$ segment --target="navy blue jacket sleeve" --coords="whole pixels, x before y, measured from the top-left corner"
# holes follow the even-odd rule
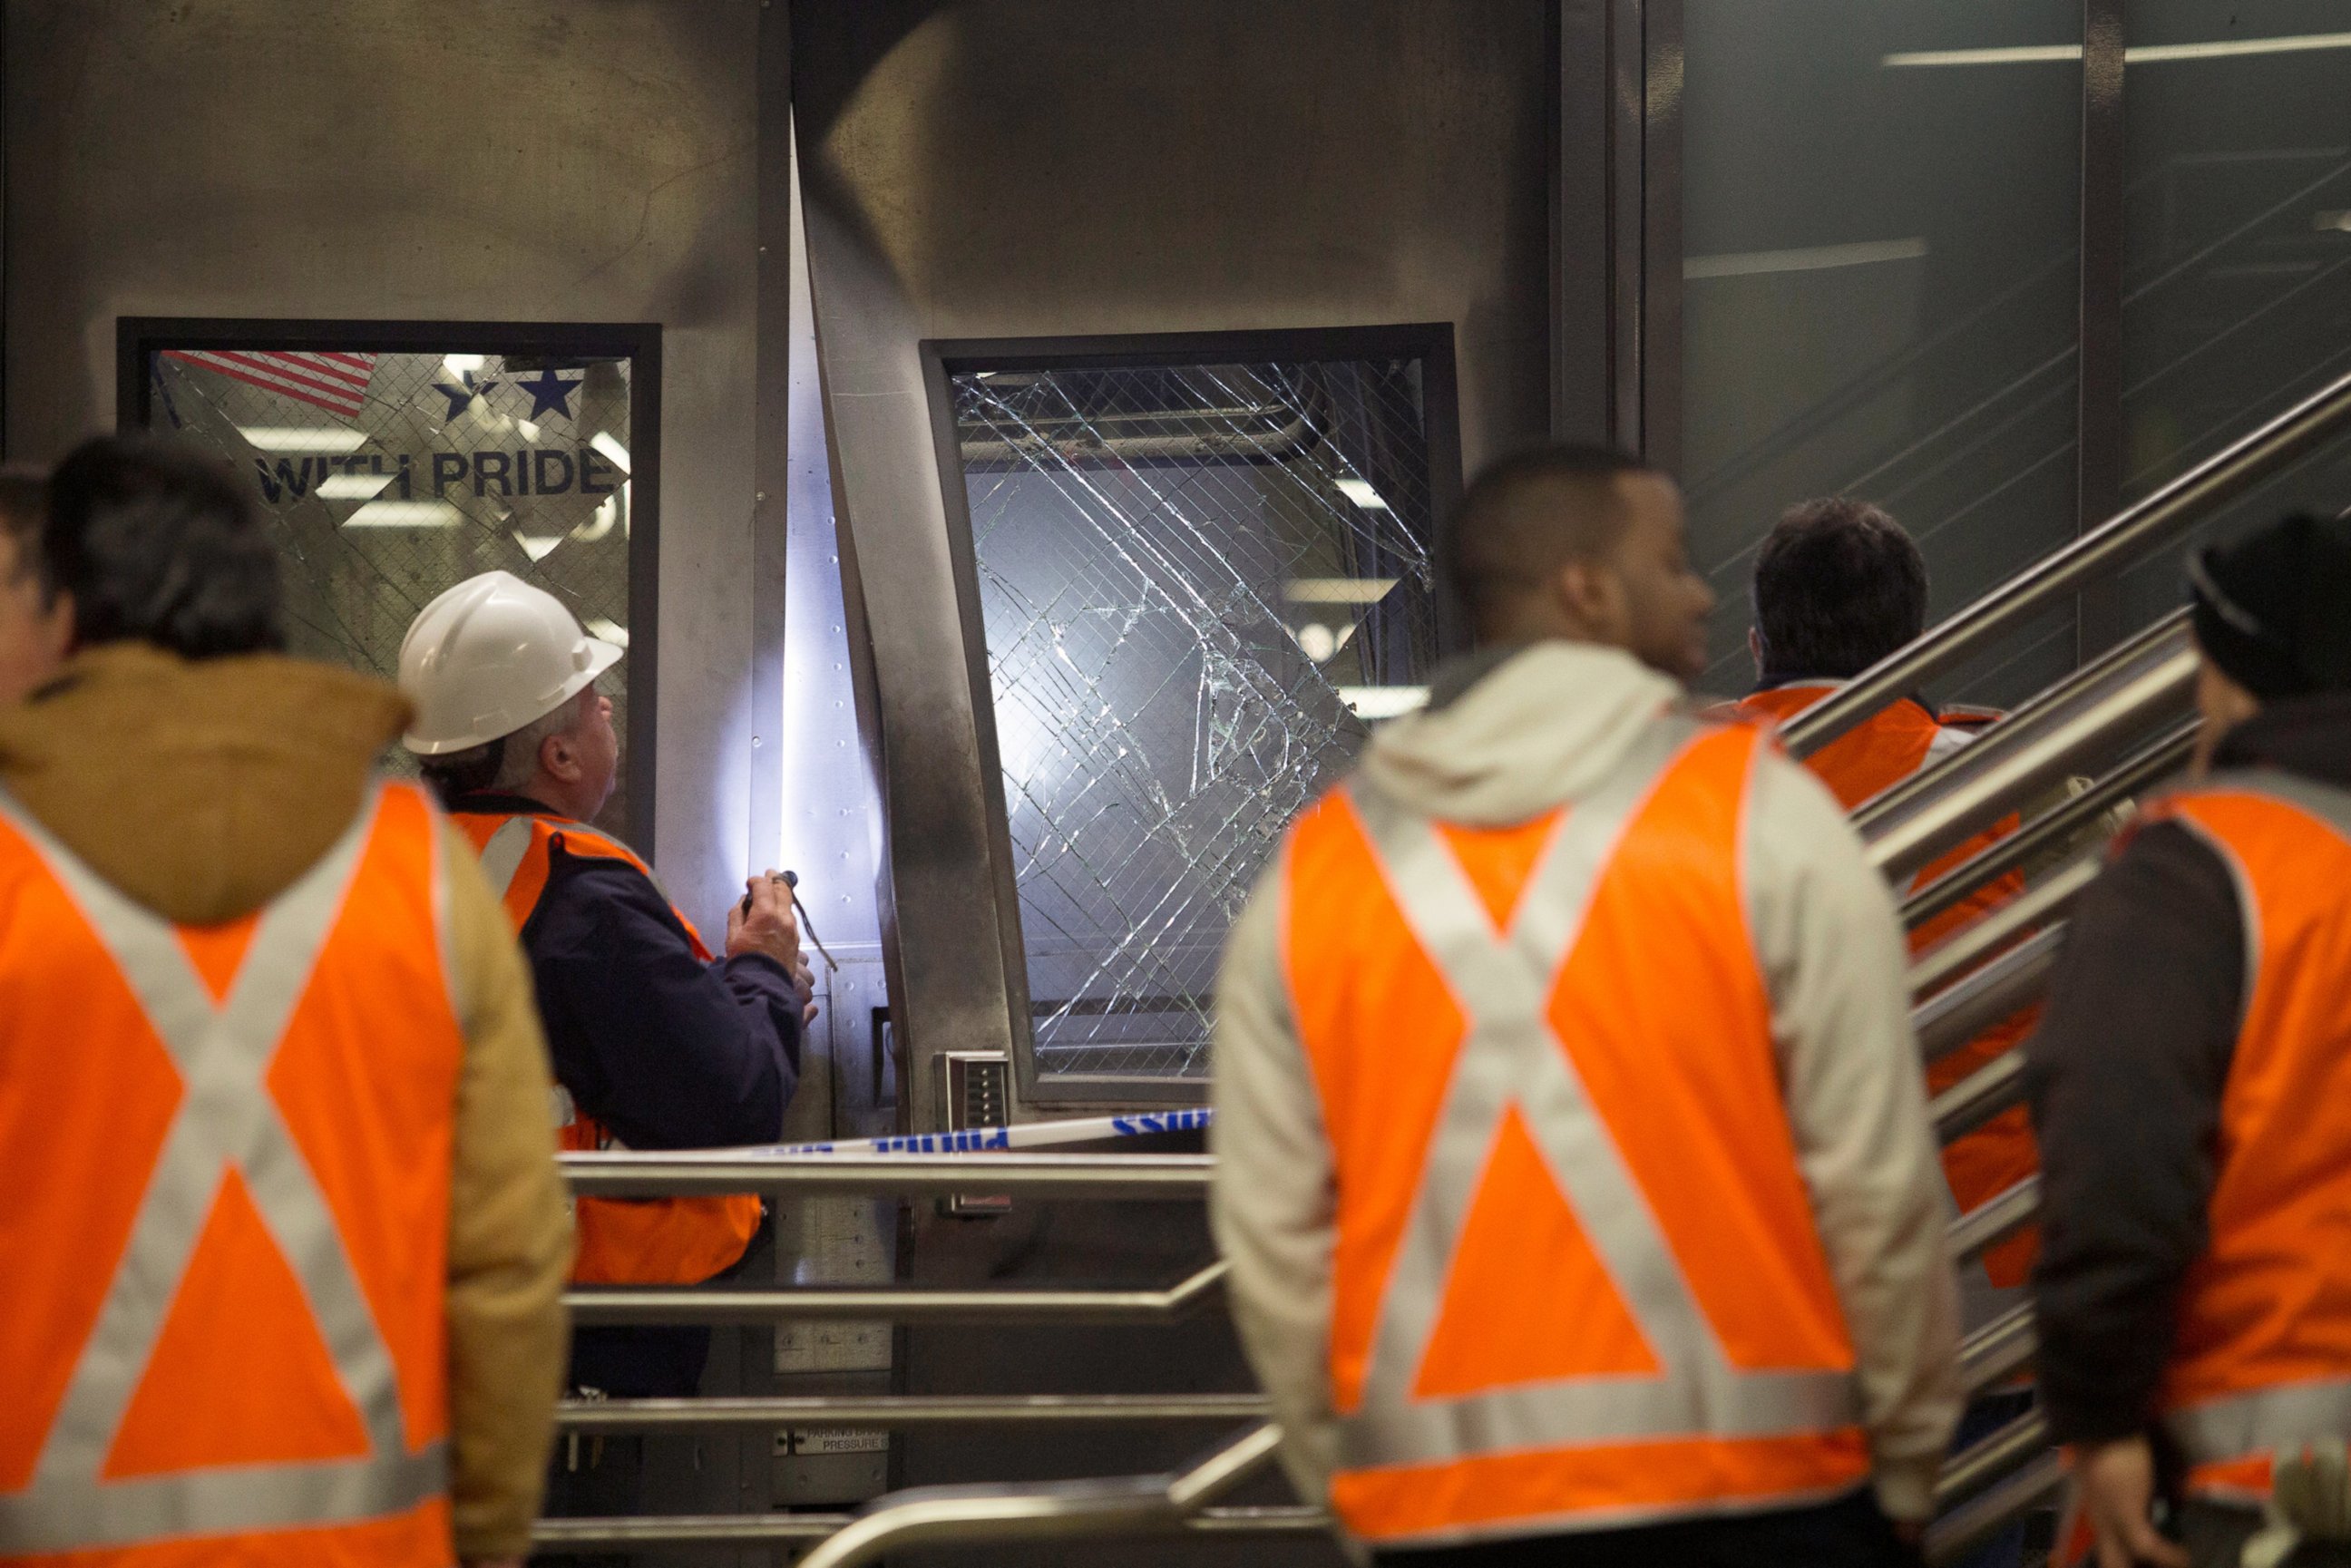
[[[798,1073],[801,1010],[784,967],[760,956],[745,956],[704,963],[658,887],[625,861],[570,856],[556,847],[545,892],[520,936],[531,961],[555,1074],[580,1108],[631,1147],[651,1150],[770,1143],[777,1140]]]

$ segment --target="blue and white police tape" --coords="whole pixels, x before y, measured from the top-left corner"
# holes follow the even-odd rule
[[[1212,1112],[1199,1108],[967,1129],[956,1131],[773,1146],[758,1153],[798,1155],[991,1153],[1004,1150],[1031,1149],[1205,1129],[1211,1124]]]

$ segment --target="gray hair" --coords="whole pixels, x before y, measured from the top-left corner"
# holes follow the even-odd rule
[[[513,793],[529,783],[535,776],[545,739],[569,732],[577,724],[581,696],[575,695],[541,717],[506,736],[466,749],[423,759],[422,771],[445,806],[466,794],[486,790]]]

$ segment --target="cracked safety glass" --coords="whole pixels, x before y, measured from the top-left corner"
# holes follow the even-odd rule
[[[1419,705],[1437,647],[1430,471],[1418,359],[956,372],[949,379],[969,511],[1040,1075],[1206,1076],[1210,990],[1225,936],[1289,821],[1346,771],[1376,721]]]
[[[437,593],[475,574],[499,568],[555,594],[592,634],[626,645],[629,623],[631,362],[625,358],[558,358],[453,352],[294,352],[258,349],[164,350],[149,355],[149,428],[225,459],[266,517],[284,570],[292,653],[392,680],[409,622]],[[601,681],[626,747],[629,663],[625,660]],[[625,771],[598,823],[618,833],[628,822]],[[394,747],[387,765],[413,776],[413,759]]]

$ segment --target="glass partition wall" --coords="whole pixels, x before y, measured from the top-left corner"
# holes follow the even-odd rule
[[[1695,555],[1720,594],[1706,685],[1719,695],[1744,692],[1753,676],[1745,646],[1752,551],[1783,507],[1809,497],[1847,493],[1881,504],[1910,528],[1928,560],[1938,617],[2069,539],[2074,531],[2082,6],[2079,0],[1683,0],[1686,71],[1682,115],[1682,449]],[[2073,664],[2073,625],[2042,626],[1999,667],[1977,672],[1966,695],[1988,700],[2019,697]]]
[[[2223,8],[2192,0],[2126,0],[2125,96],[2127,156],[2123,237],[2122,406],[2126,498],[2145,495],[2351,369],[2351,12],[2331,0],[2243,0]],[[2338,442],[2228,507],[2198,533],[2199,540],[2301,507],[2337,513],[2351,504],[2351,455]],[[2125,579],[2126,605],[2135,625],[2178,604],[2182,555],[2191,540],[2136,567]]]
[[[1437,520],[1458,484],[1447,335],[1334,333],[1321,351],[1196,349],[1186,354],[938,349],[940,387],[960,465],[959,511],[969,528],[967,598],[977,596],[1015,892],[1037,1085],[1206,1077],[1208,997],[1225,936],[1287,823],[1347,769],[1375,721],[1417,706],[1446,636],[1432,562]]]
[[[2351,23],[2335,0],[1989,0],[1956,6],[1928,0],[1650,0],[1649,26],[1678,17],[1682,95],[1651,94],[1653,136],[1664,104],[1678,109],[1679,173],[1644,193],[1679,212],[1680,443],[1697,550],[1722,594],[1708,685],[1728,694],[1750,678],[1742,648],[1750,551],[1784,505],[1816,494],[1850,493],[1886,506],[1918,538],[1934,580],[1931,620],[1949,612],[2351,369]],[[2060,613],[1944,685],[1941,697],[2012,703],[2181,601],[2180,545],[2127,573],[2097,612]],[[2351,499],[2351,465],[2324,453],[2208,522],[2199,539],[2299,506],[2340,511]],[[2095,69],[2085,72],[2085,16]]]
[[[628,647],[631,655],[599,682],[612,705],[626,766],[599,823],[651,854],[653,684],[652,477],[657,430],[658,329],[262,321],[128,320],[120,325],[122,423],[184,440],[226,463],[265,518],[283,560],[292,652],[392,680],[410,621],[438,592],[476,573],[501,568],[559,598],[591,633]],[[413,760],[395,747],[384,764],[413,774]]]

